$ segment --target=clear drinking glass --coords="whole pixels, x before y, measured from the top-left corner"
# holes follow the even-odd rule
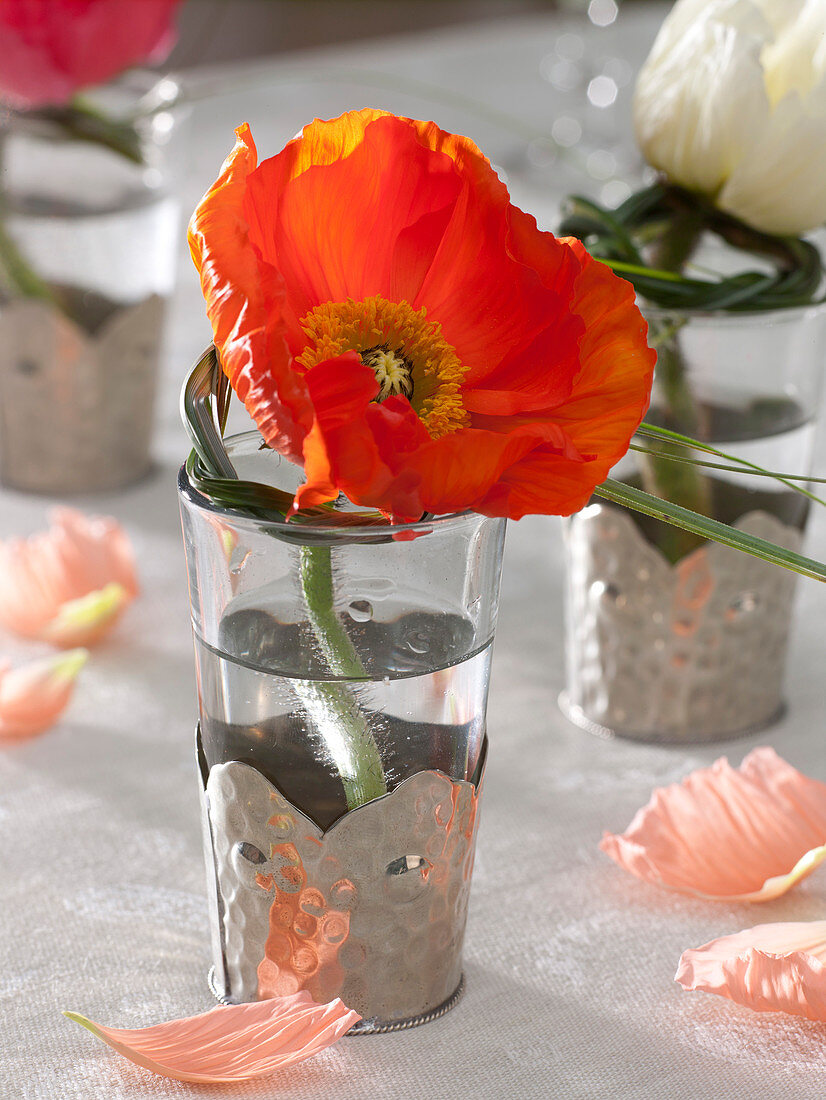
[[[214,932],[212,985],[219,998],[234,1002],[306,990],[319,1002],[338,996],[363,1016],[361,1031],[394,1030],[435,1018],[456,1002],[462,987],[461,960],[485,750],[485,716],[506,521],[464,513],[402,526],[346,526],[353,509],[332,511],[330,527],[312,527],[237,514],[214,505],[193,487],[184,468],[179,483],[191,602],[200,713],[199,761],[204,794],[205,834]],[[302,471],[262,445],[253,431],[224,442],[238,477],[294,492]]]
[[[357,763],[347,742],[352,733],[341,715],[350,708],[358,717],[354,738],[366,737],[375,744],[387,790],[418,771],[436,769],[459,781],[474,778],[485,732],[485,715],[505,522],[468,513],[399,528],[349,527],[310,533],[293,524],[242,517],[218,509],[192,488],[183,469],[179,483],[189,577],[203,747],[208,766],[236,759],[251,764],[324,829],[346,811],[345,782],[353,781]],[[240,476],[296,488],[301,471],[272,451],[259,449],[260,437],[253,432],[228,442],[229,454]],[[329,611],[309,609],[301,581],[312,568],[328,569]],[[355,655],[355,667],[345,667],[347,655]]]

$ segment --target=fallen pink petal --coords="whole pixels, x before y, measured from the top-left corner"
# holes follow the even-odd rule
[[[0,742],[25,739],[43,732],[54,724],[67,705],[72,695],[76,678],[88,656],[86,649],[76,649],[59,655],[31,662],[17,668],[0,665]]]
[[[708,768],[696,770],[679,783],[655,790],[648,804],[637,812],[626,832],[620,835],[605,833],[599,846],[621,867],[645,881],[683,893],[714,900],[760,902],[776,898],[807,876],[826,858],[826,784],[807,777],[780,758],[769,746],[753,750],[736,770],[722,757]]]
[[[64,1013],[132,1062],[162,1076],[195,1083],[230,1083],[267,1075],[307,1059],[333,1044],[361,1018],[337,999],[326,1004],[316,1004],[306,991],[292,995],[244,1004],[217,1007],[203,1014],[141,1029],[125,1030],[103,1027],[75,1013]]]
[[[698,948],[686,950],[681,957],[675,979],[686,990],[714,993],[759,1012],[784,1012],[818,1021],[826,1020],[826,921],[765,924],[714,940]]]
[[[109,631],[138,591],[133,554],[127,535],[112,518],[85,515],[73,509],[61,508],[52,513],[50,530],[22,539],[10,539],[0,543],[0,625],[17,634],[65,647],[95,644]]]

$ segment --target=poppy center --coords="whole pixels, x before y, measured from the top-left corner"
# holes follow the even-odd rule
[[[296,361],[307,369],[349,351],[357,351],[363,363],[373,370],[379,384],[378,403],[395,394],[407,398],[431,436],[436,438],[467,426],[471,420],[462,400],[462,383],[467,370],[453,347],[443,337],[440,324],[427,320],[425,309],[415,310],[407,301],[391,302],[378,295],[364,299],[323,303],[306,314],[299,322],[308,342]]]
[[[414,388],[411,372],[412,365],[402,353],[401,349],[391,351],[386,344],[359,352],[362,362],[373,369],[380,387],[380,392],[376,399],[379,402],[394,394],[412,397]]]

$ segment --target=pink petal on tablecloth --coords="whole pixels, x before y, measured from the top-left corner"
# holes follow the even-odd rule
[[[757,902],[776,898],[813,871],[826,857],[826,785],[801,774],[783,760],[768,746],[752,751],[736,770],[722,757],[710,767],[693,772],[680,783],[656,789],[647,805],[638,811],[624,835],[605,833],[599,847],[624,869],[646,881],[684,893],[716,900]]]
[[[75,1013],[65,1012],[66,1016],[85,1027],[127,1059],[157,1074],[179,1080],[200,1083],[230,1083],[266,1075],[309,1058],[334,1043],[361,1018],[338,999],[322,1005],[315,1003],[306,991],[290,995],[246,1004],[217,1007],[203,1014],[141,1029],[125,1030],[102,1027]]]
[[[819,1021],[826,1019],[826,921],[765,924],[714,940],[701,947],[684,951],[674,979],[685,989],[715,993],[759,1012],[785,1012]]]
[[[0,744],[9,740],[21,740],[43,732],[55,722],[68,703],[73,691],[76,677],[89,656],[85,649],[75,649],[59,655],[31,662],[17,668],[0,667]]]
[[[125,532],[112,518],[85,515],[73,509],[61,508],[52,512],[50,529],[27,538],[0,541],[0,624],[21,635],[63,646],[87,645],[98,641],[111,627],[138,591],[132,550]]]

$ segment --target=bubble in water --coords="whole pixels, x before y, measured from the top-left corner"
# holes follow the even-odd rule
[[[353,620],[357,622],[365,622],[371,619],[373,615],[373,607],[370,601],[363,599],[352,601],[348,608],[348,613]]]
[[[372,600],[383,600],[393,595],[396,590],[396,585],[392,580],[384,578],[375,577],[366,582],[365,589]]]

